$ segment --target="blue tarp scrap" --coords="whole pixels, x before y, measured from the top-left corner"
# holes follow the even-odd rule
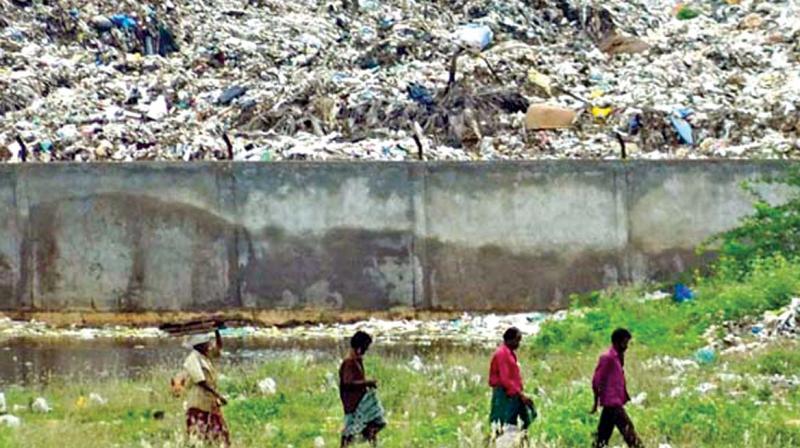
[[[435,103],[432,95],[429,89],[422,85],[417,83],[413,83],[408,85],[407,90],[409,97],[413,100],[417,102],[426,106],[431,106]]]
[[[689,116],[693,114],[693,110],[686,108],[679,108],[669,117],[672,125],[678,134],[682,143],[690,145],[694,145],[693,129],[686,119]]]
[[[695,297],[694,292],[690,288],[683,284],[679,283],[675,285],[673,297],[675,302],[680,303],[693,300]]]
[[[137,24],[136,20],[126,14],[116,14],[111,17],[112,24],[113,22],[115,26],[128,30],[137,28]]]

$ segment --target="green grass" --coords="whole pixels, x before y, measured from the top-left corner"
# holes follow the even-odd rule
[[[581,310],[564,320],[546,323],[533,345],[534,353],[581,353],[607,345],[610,333],[616,327],[625,327],[632,331],[635,341],[652,353],[665,353],[675,355],[686,355],[706,344],[702,337],[711,325],[730,320],[737,320],[750,316],[757,316],[768,310],[776,309],[789,303],[792,296],[800,295],[800,263],[787,261],[779,256],[769,260],[760,262],[744,280],[734,280],[721,276],[705,279],[699,278],[695,287],[697,298],[692,301],[678,304],[668,299],[645,302],[641,300],[644,294],[640,289],[630,288],[592,294],[587,297],[576,297],[574,301],[578,305],[588,302],[594,306],[576,309]]]
[[[779,308],[800,292],[800,264],[779,258],[758,262],[745,277],[720,275],[695,281],[696,300],[678,305],[669,300],[641,301],[645,291],[640,288],[617,289],[576,298],[574,311],[564,320],[547,322],[538,336],[524,341],[519,355],[528,391],[534,396],[540,416],[530,432],[536,446],[589,446],[598,417],[588,413],[592,400],[589,383],[598,354],[607,346],[611,329],[621,326],[631,329],[635,338],[625,362],[631,394],[647,393],[645,404],[628,409],[647,447],[667,443],[674,447],[727,447],[800,446],[800,390],[784,379],[800,372],[800,356],[797,342],[785,341],[751,353],[721,356],[712,364],[681,371],[662,360],[664,356],[686,359],[708,342],[702,336],[712,327],[726,321],[761,315],[764,311]],[[55,407],[48,415],[12,411],[24,420],[21,429],[0,428],[0,446],[39,447],[182,447],[184,420],[181,401],[170,396],[168,382],[173,370],[156,369],[137,381],[106,380],[74,383],[56,379],[49,384],[31,387],[12,387],[5,390],[9,406],[26,404],[41,395]],[[381,435],[382,447],[485,447],[490,392],[486,382],[490,350],[466,349],[425,359],[426,369],[420,372],[410,369],[408,357],[366,357],[368,375],[377,379],[390,426]],[[311,447],[315,438],[322,437],[327,447],[337,446],[343,417],[335,379],[338,362],[297,357],[252,366],[226,369],[220,386],[231,402],[225,409],[235,446]],[[270,397],[259,394],[257,382],[267,376],[277,379],[278,393]],[[78,398],[96,392],[110,400],[108,405],[77,406]],[[714,384],[707,393],[697,392],[702,384]],[[156,411],[164,411],[166,418],[155,420]],[[622,444],[617,434],[612,442]]]
[[[644,358],[633,346],[627,368],[632,394],[648,393],[643,406],[631,406],[628,410],[649,447],[668,442],[673,446],[796,446],[800,441],[800,428],[797,424],[799,390],[770,383],[774,373],[791,374],[799,364],[796,343],[785,343],[754,353],[724,357],[712,366],[693,369],[674,379],[675,371]],[[10,404],[23,404],[38,396],[45,396],[56,409],[48,415],[17,412],[24,420],[22,428],[0,430],[1,446],[62,447],[103,446],[137,447],[148,446],[179,446],[183,419],[180,402],[169,395],[166,383],[168,371],[153,371],[151,377],[135,382],[108,381],[91,384],[54,383],[37,389],[10,388],[6,392]],[[439,447],[480,446],[487,431],[489,389],[485,384],[488,353],[463,353],[444,355],[438,360],[426,360],[428,368],[421,373],[408,369],[409,358],[367,358],[367,371],[381,382],[380,394],[388,413],[389,427],[382,435],[382,447]],[[336,446],[342,417],[336,388],[330,385],[326,376],[337,369],[334,361],[281,360],[254,368],[228,370],[222,388],[232,399],[225,411],[236,446],[283,446],[310,447],[316,437],[323,437],[327,446]],[[526,382],[536,401],[540,416],[531,431],[539,446],[589,446],[598,416],[588,414],[591,403],[589,381],[596,353],[582,355],[552,354],[540,359],[527,350],[521,357]],[[109,399],[109,404],[76,408],[77,398],[91,389]],[[277,377],[280,391],[274,396],[258,395],[256,383],[265,376]],[[695,390],[699,384],[713,382],[718,388],[704,395]],[[153,419],[156,409],[167,412],[164,420]],[[673,399],[669,392],[679,386],[685,390]],[[720,372],[733,376],[735,380],[721,381]]]

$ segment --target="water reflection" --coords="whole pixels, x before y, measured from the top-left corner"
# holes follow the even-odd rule
[[[140,377],[155,368],[178,369],[186,353],[186,349],[175,339],[145,340],[90,340],[44,341],[17,339],[4,341],[0,346],[0,385],[17,385],[46,384],[55,379],[64,379],[92,381],[111,378],[130,379]],[[312,357],[321,362],[339,360],[348,350],[348,341],[334,339],[250,341],[246,340],[227,339],[222,364],[226,366],[268,362],[275,359],[295,357]],[[476,347],[457,346],[446,341],[423,344],[376,344],[373,352],[381,356],[396,357],[410,357],[414,355],[429,357],[448,352],[481,349]]]

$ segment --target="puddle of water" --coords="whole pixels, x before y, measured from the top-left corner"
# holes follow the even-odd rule
[[[0,386],[46,384],[55,379],[67,379],[79,381],[93,381],[112,378],[131,379],[139,377],[152,369],[161,367],[177,370],[188,352],[176,339],[140,340],[79,340],[41,341],[25,339],[11,339],[0,344]],[[225,355],[222,359],[223,366],[265,363],[274,359],[310,356],[322,362],[339,360],[347,352],[348,340],[329,339],[253,341],[232,339],[225,341]],[[423,344],[399,344],[383,345],[376,343],[373,352],[379,356],[409,358],[415,355],[429,357],[450,352],[476,349],[443,341]]]

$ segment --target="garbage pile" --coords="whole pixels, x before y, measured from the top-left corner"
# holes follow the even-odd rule
[[[306,325],[287,328],[268,328],[242,327],[223,330],[223,335],[260,340],[287,340],[295,341],[321,339],[346,339],[359,330],[365,331],[376,337],[381,345],[404,344],[423,345],[444,342],[459,345],[495,346],[502,340],[503,333],[512,326],[519,328],[525,336],[532,336],[538,333],[543,323],[552,319],[564,319],[567,315],[567,311],[560,311],[554,314],[529,313],[502,315],[492,314],[483,315],[463,314],[459,319],[445,320],[393,320],[371,319],[349,324],[332,324]]]
[[[450,0],[442,3],[418,0],[137,0],[0,0],[0,161],[269,160],[303,159],[428,160],[611,158],[797,157],[800,153],[800,5],[797,1],[721,0],[606,0]]]
[[[50,340],[58,339],[69,340],[120,339],[146,339],[164,338],[168,335],[156,328],[134,328],[122,326],[110,326],[99,328],[57,328],[36,320],[24,321],[18,321],[5,317],[0,317],[0,343],[13,339]]]
[[[553,314],[529,313],[501,315],[495,314],[476,315],[466,313],[457,319],[431,320],[394,320],[372,319],[351,323],[304,325],[283,328],[273,327],[239,326],[226,328],[221,331],[223,337],[262,342],[282,341],[346,340],[358,330],[364,330],[375,336],[382,345],[402,344],[423,345],[442,342],[465,345],[496,345],[502,338],[503,333],[509,326],[517,326],[526,337],[537,334],[542,324],[551,319],[556,320],[566,318],[568,311],[560,311]],[[7,318],[0,318],[0,342],[16,339],[43,340],[88,340],[109,339],[150,341],[171,338],[169,333],[153,327],[136,328],[117,325],[94,328],[57,328],[39,321],[17,321]]]
[[[762,317],[755,319],[725,322],[721,328],[714,326],[708,329],[705,335],[709,343],[709,349],[717,349],[723,354],[748,351],[762,347],[781,338],[790,339],[800,338],[800,298],[793,298],[790,304],[778,310],[765,312]],[[724,335],[720,340],[719,336],[720,332]]]

